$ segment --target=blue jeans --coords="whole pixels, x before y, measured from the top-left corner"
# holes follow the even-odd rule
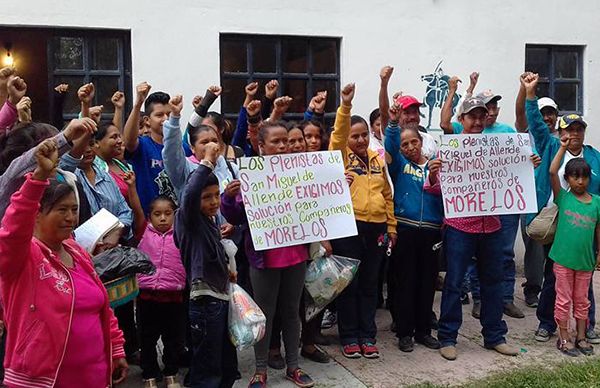
[[[553,270],[553,265],[554,263],[548,256],[551,245],[552,244],[544,246],[544,251],[546,255],[546,261],[544,271],[544,279],[541,294],[540,292],[539,303],[536,312],[537,317],[539,321],[538,329],[544,329],[551,333],[555,333],[557,326],[554,316],[554,311],[556,295],[555,286],[555,276]],[[588,318],[588,329],[593,329],[595,326],[595,302],[593,290],[593,280],[590,283],[588,298],[591,304],[589,309]]]
[[[514,246],[520,221],[520,215],[500,215],[502,226],[500,232],[502,236],[502,255],[503,257],[502,266],[504,273],[504,278],[502,283],[503,293],[503,300],[504,304],[509,304],[514,302],[514,292],[516,272]],[[470,286],[473,299],[478,302],[481,298],[480,293],[480,288],[478,272],[475,263],[469,267],[467,275],[470,277]]]
[[[502,283],[504,277],[502,271],[498,271],[503,261],[502,251],[503,243],[503,234],[499,231],[492,233],[467,233],[448,226],[445,232],[444,239],[444,246],[447,262],[447,269],[441,304],[441,313],[439,321],[438,338],[443,347],[456,345],[458,332],[462,322],[461,288],[465,273],[473,256],[478,257],[477,264],[481,285],[481,316],[482,332],[485,347],[490,348],[506,342],[505,337],[508,330],[506,323],[502,319],[503,312]]]
[[[228,325],[228,318],[229,302],[208,296],[189,301],[189,315],[191,330],[193,355],[190,370],[190,386],[194,388],[231,388],[239,376],[236,350],[229,338]]]

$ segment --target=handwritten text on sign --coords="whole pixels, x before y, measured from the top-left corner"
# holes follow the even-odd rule
[[[344,175],[343,159],[340,151],[325,151],[309,153],[275,155],[260,157],[244,158],[240,159],[240,180],[245,209],[255,249],[260,250],[315,242],[356,235],[357,231],[349,188]]]
[[[446,218],[486,215],[533,213],[537,212],[537,206],[533,167],[530,157],[532,153],[529,135],[525,134],[443,135],[439,156],[442,161],[440,180]]]

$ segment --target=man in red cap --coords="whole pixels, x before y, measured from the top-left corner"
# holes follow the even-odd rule
[[[418,129],[423,139],[422,154],[428,158],[435,156],[437,152],[437,145],[434,139],[427,131],[424,127],[420,126],[420,122],[421,116],[419,108],[423,105],[421,101],[417,100],[415,97],[408,95],[400,95],[395,100],[396,105],[400,106],[400,112],[399,127],[402,128],[413,127]]]

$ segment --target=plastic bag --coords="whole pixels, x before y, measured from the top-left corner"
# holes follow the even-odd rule
[[[122,246],[119,246],[103,252],[93,257],[93,261],[95,269],[103,283],[128,275],[141,274],[151,275],[156,272],[156,268],[147,254],[135,248]]]
[[[332,301],[350,284],[357,272],[360,260],[339,256],[331,255],[333,256],[318,258],[311,262],[307,270],[305,281],[305,287],[307,292],[306,311],[306,320],[308,321],[315,316]]]
[[[264,314],[257,304],[252,299],[240,286],[234,283],[230,283],[229,288],[230,297],[228,323],[230,338],[234,346],[240,351],[254,345],[264,337],[266,330],[266,318]]]

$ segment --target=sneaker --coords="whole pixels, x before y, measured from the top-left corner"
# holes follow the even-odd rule
[[[479,319],[480,319],[481,309],[481,305],[479,301],[475,301],[474,299],[471,316],[472,315],[474,318]]]
[[[460,298],[462,305],[469,305],[470,303],[470,301],[468,293],[463,293]]]
[[[513,303],[508,303],[504,305],[504,314],[510,317],[521,319],[525,317],[524,313]]]
[[[158,388],[157,380],[154,378],[150,378],[152,379],[147,379],[143,380],[144,386],[144,388]]]
[[[166,388],[182,388],[178,380],[177,376],[165,376],[165,382]]]
[[[594,354],[594,349],[586,340],[582,339],[576,341],[575,346],[583,355],[590,356]],[[583,346],[581,346],[581,342],[582,343],[586,344]]]
[[[398,348],[403,352],[412,352],[414,349],[414,343],[412,337],[408,336],[406,336],[399,339]]]
[[[273,369],[280,370],[284,369],[286,365],[281,353],[273,353],[269,352],[268,359],[268,366]]]
[[[456,346],[449,345],[451,346],[445,346],[440,348],[439,350],[442,357],[447,360],[451,361],[456,360],[457,356]]]
[[[501,343],[501,344],[495,346],[493,349],[499,353],[503,355],[510,356],[517,356],[519,353],[519,349],[513,346],[511,346],[505,343]]]
[[[267,378],[267,374],[265,373],[258,373],[257,371],[251,379],[249,383],[248,388],[266,388],[267,386],[267,382],[266,384]]]
[[[534,337],[536,341],[541,342],[545,342],[549,341],[551,336],[552,336],[552,333],[543,328],[538,328],[538,330],[536,330],[535,335]]]
[[[311,377],[307,374],[300,368],[296,368],[293,372],[287,371],[286,374],[286,379],[291,381],[297,386],[303,388],[309,388],[314,386],[314,382]]]
[[[342,346],[342,351],[343,355],[347,358],[360,358],[361,356],[361,349],[359,345],[355,343],[350,344]]]
[[[323,329],[328,329],[334,326],[337,322],[337,317],[336,313],[334,313],[328,310],[327,309],[324,315],[321,325],[322,330]]]
[[[318,363],[329,363],[331,359],[329,355],[324,351],[317,347],[314,347],[314,348],[313,352],[308,352],[304,350],[303,346],[301,352],[302,357]]]
[[[369,342],[360,345],[362,356],[366,358],[371,359],[379,358],[379,353],[378,349],[373,343]]]
[[[527,306],[533,308],[537,308],[537,307],[539,303],[539,298],[537,294],[529,294],[525,295],[525,302]]]
[[[586,339],[588,343],[593,344],[600,344],[600,336],[592,329],[588,329],[586,332]]]
[[[415,338],[415,342],[420,344],[430,349],[440,349],[440,344],[438,340],[434,337],[430,335],[425,335],[423,336],[416,336]]]

